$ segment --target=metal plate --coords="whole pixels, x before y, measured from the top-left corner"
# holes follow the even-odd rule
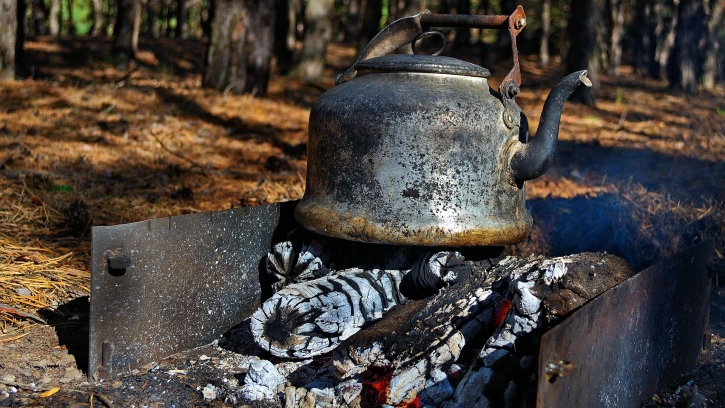
[[[631,407],[638,406],[663,386],[672,382],[697,367],[708,316],[710,285],[705,266],[714,252],[714,243],[710,241],[695,246],[641,272],[593,300],[544,335],[541,343],[538,378],[537,407]]]
[[[107,378],[180,351],[208,344],[252,313],[259,306],[262,295],[260,280],[260,263],[271,248],[277,230],[281,233],[289,232],[288,220],[292,220],[292,210],[296,202],[291,202],[208,213],[185,215],[114,226],[94,227],[92,231],[92,263],[89,356],[89,374],[94,378]]]

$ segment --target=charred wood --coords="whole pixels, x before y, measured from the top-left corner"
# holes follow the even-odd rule
[[[453,396],[457,378],[452,373],[461,371],[454,363],[467,365],[473,363],[475,368],[467,374],[450,403],[468,407],[482,402],[483,391],[496,396],[488,402],[502,402],[508,388],[509,399],[521,397],[534,390],[528,381],[535,372],[539,336],[560,318],[627,277],[632,271],[624,260],[610,255],[584,254],[547,260],[541,257],[519,258],[509,257],[494,265],[466,263],[456,271],[466,277],[456,285],[446,288],[433,298],[405,304],[394,309],[380,321],[345,341],[333,354],[336,373],[340,378],[355,378],[365,383],[373,373],[379,378],[381,372],[387,373],[382,398],[388,404],[408,403],[417,397],[423,403],[436,406]]]
[[[536,372],[539,345],[541,336],[561,319],[595,297],[631,276],[634,271],[627,262],[613,255],[592,253],[586,253],[570,256],[532,262],[511,273],[514,305],[496,331],[486,342],[478,357],[457,388],[452,399],[446,403],[445,407],[504,406],[535,406]]]
[[[328,266],[329,254],[323,242],[313,241],[303,245],[298,256],[291,241],[277,244],[267,258],[267,271],[279,280],[273,285],[276,292],[253,316],[251,322],[252,333],[261,347],[280,357],[305,358],[330,351],[365,325],[379,319],[390,309],[405,302],[410,297],[421,297],[457,280],[460,268],[464,265],[462,256],[457,252],[427,253],[414,262],[411,269],[401,269],[409,263],[410,252],[404,248],[390,258],[384,267],[352,268],[333,273]]]

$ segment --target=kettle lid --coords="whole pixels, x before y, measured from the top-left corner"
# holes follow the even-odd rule
[[[374,58],[358,61],[353,67],[361,74],[376,72],[400,72],[431,73],[478,77],[486,78],[490,76],[490,71],[480,66],[454,58],[441,56],[403,54],[392,54]]]

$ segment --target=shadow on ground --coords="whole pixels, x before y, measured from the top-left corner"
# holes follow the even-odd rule
[[[57,333],[59,347],[65,346],[69,354],[75,358],[77,368],[87,375],[89,358],[88,354],[89,350],[89,329],[90,299],[87,295],[72,300],[66,303],[61,305],[55,310],[49,309],[42,309],[39,313]]]
[[[601,146],[597,143],[581,143],[558,141],[553,167],[545,177],[552,179],[559,177],[570,177],[574,170],[583,177],[590,176],[600,180],[606,176],[606,182],[640,184],[649,189],[669,194],[678,199],[695,200],[705,196],[725,201],[725,186],[722,182],[722,176],[725,172],[725,161],[712,162],[691,157],[685,157],[644,149]]]

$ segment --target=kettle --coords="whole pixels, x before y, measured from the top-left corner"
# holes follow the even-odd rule
[[[446,247],[506,245],[523,241],[531,231],[532,219],[525,206],[524,182],[541,176],[550,166],[554,152],[563,104],[573,91],[581,85],[592,86],[584,70],[564,78],[550,93],[545,102],[537,135],[529,139],[527,118],[515,101],[521,82],[516,37],[527,23],[523,9],[520,5],[511,16],[450,15],[432,14],[428,11],[393,22],[371,40],[352,67],[337,77],[336,85],[316,100],[310,112],[306,191],[295,211],[295,218],[303,227],[326,236],[371,243]],[[441,34],[428,27],[469,27],[506,29],[510,32],[514,66],[495,91],[488,85],[488,69],[464,61],[439,55],[389,54],[406,43],[414,46],[424,37]]]

